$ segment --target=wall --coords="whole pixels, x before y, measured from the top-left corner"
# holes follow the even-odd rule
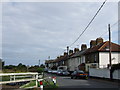
[[[68,65],[69,71],[75,71],[73,70],[78,69],[78,65],[80,64],[80,57],[75,57],[77,58],[72,58],[68,60]]]
[[[93,53],[90,53],[85,55],[86,63],[89,63],[87,62],[92,63],[98,63],[99,59],[98,56],[99,58],[99,53],[97,52]]]
[[[99,69],[93,68],[89,68],[89,76],[95,77],[106,78],[110,78],[110,70],[108,69]],[[113,79],[119,79],[120,81],[120,70],[115,70],[113,73]]]
[[[104,78],[110,78],[110,74],[109,69],[99,69],[93,68],[89,68],[89,75],[91,76]]]
[[[78,66],[83,63],[85,63],[85,56],[79,56],[81,57],[70,58],[68,61],[68,65],[69,71],[73,71],[79,68],[78,67]]]
[[[100,52],[99,55],[99,68],[106,68],[109,63],[109,52]],[[111,57],[113,60],[112,60],[112,64],[115,64],[120,63],[119,59],[118,61],[118,56],[120,56],[120,53],[114,52],[112,52]],[[114,58],[115,59],[113,59],[113,58]]]
[[[120,70],[115,70],[113,73],[113,78],[115,79],[119,79],[120,81]]]

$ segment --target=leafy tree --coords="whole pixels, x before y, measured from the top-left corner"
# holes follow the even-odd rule
[[[41,64],[40,66],[41,68],[45,68],[45,65]]]

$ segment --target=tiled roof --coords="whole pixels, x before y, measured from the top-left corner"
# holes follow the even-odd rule
[[[104,52],[108,52],[109,50],[109,41],[105,41],[107,42],[104,42],[91,48],[87,49],[87,52],[86,50],[85,54],[89,54],[89,53],[101,51]],[[114,52],[120,52],[120,45],[113,43],[111,43],[111,51]]]
[[[55,63],[60,61],[64,61],[68,59],[68,58],[72,58],[77,57],[81,55],[87,54],[95,52],[108,52],[109,50],[109,41],[105,41],[107,42],[104,42],[91,48],[89,48],[83,51],[80,51],[76,53],[74,53],[70,55],[62,56],[54,60],[46,60],[45,63]],[[120,45],[119,44],[111,43],[111,51],[114,52],[120,52]]]
[[[63,56],[61,57],[56,59],[54,62],[65,61],[66,60],[73,55],[75,54],[73,53],[74,54]]]
[[[54,60],[46,60],[45,63],[46,64],[52,63]]]
[[[62,61],[67,59],[67,56],[63,56],[61,57],[56,59],[54,62],[57,62]]]
[[[88,49],[81,51],[80,51],[71,56],[71,58],[78,57],[81,55],[83,55],[87,50]]]

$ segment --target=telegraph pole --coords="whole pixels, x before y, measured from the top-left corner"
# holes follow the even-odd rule
[[[109,37],[109,62],[110,74],[110,80],[112,80],[112,76],[113,78],[112,73],[111,67],[112,65],[111,60],[112,62],[111,57],[111,33],[110,28],[110,24],[108,24]]]
[[[40,66],[40,58],[39,60],[39,68]]]
[[[110,69],[112,65],[111,60],[111,33],[110,28],[110,24],[108,24],[109,36],[109,59]]]
[[[67,46],[67,52],[69,56],[69,46]]]

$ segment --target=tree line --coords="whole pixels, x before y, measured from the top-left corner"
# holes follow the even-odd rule
[[[7,65],[2,67],[2,72],[7,73],[13,73],[26,72],[39,72],[40,73],[44,71],[45,66],[42,64],[39,66],[40,65],[28,66],[27,64],[27,66],[21,63],[17,64],[19,65]]]

